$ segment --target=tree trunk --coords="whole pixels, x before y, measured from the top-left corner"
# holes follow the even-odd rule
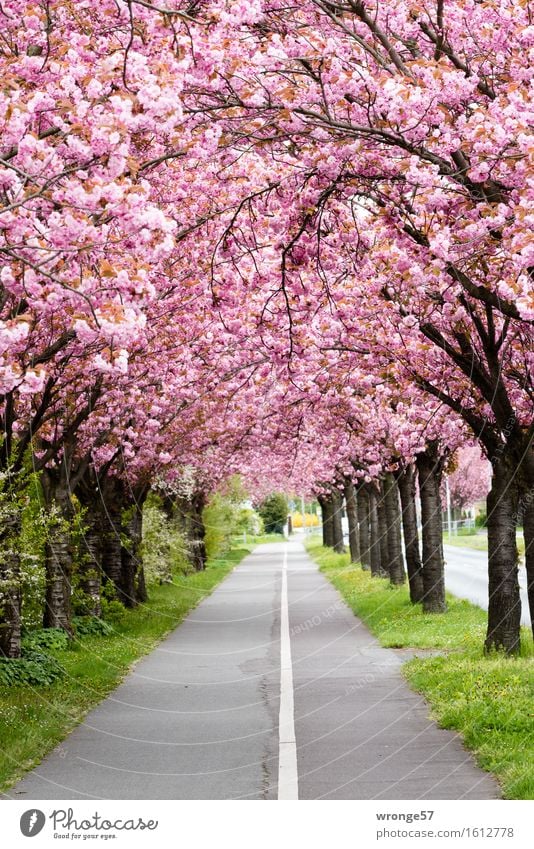
[[[525,560],[527,583],[527,590],[532,631],[534,637],[534,489],[530,489],[527,494],[523,502],[523,530],[525,545]]]
[[[368,489],[370,524],[370,567],[372,576],[380,576],[382,573],[381,567],[380,544],[380,534],[378,518],[377,495],[376,489],[374,485],[370,485]]]
[[[395,585],[401,585],[406,579],[403,560],[401,529],[401,520],[398,488],[394,477],[392,473],[386,473],[384,483],[385,507],[387,526],[387,531],[389,566],[389,574],[391,583]]]
[[[368,494],[363,485],[359,485],[357,492],[357,503],[359,530],[359,541],[361,564],[364,570],[370,570],[370,522],[369,499]]]
[[[323,546],[333,548],[334,544],[333,511],[331,496],[322,495],[317,498],[321,507],[322,519]]]
[[[388,529],[385,498],[385,490],[383,480],[378,481],[378,492],[377,509],[380,557],[380,565],[381,563],[380,574],[383,577],[390,577],[389,560],[388,535]]]
[[[79,572],[79,586],[84,594],[85,612],[89,615],[100,617],[102,613],[101,598],[102,568],[102,536],[103,532],[102,523],[101,498],[96,476],[93,471],[88,471],[78,485],[76,492],[81,504],[85,508],[84,521],[85,528],[82,541],[82,554]]]
[[[102,570],[108,584],[112,585],[114,598],[124,603],[125,601],[122,589],[122,548],[121,541],[122,519],[122,511],[124,500],[124,494],[121,481],[113,476],[108,476],[101,484],[101,491],[103,499]]]
[[[99,505],[93,503],[87,510],[85,516],[85,527],[84,540],[85,550],[80,569],[80,586],[85,595],[87,603],[87,613],[92,616],[100,617],[102,613],[101,596],[102,568],[102,521]]]
[[[190,506],[188,526],[188,538],[191,554],[191,561],[193,566],[196,571],[201,571],[205,569],[207,560],[205,542],[205,528],[203,520],[202,512],[206,503],[206,498],[204,492],[196,491],[190,500]]]
[[[73,553],[71,534],[71,523],[73,516],[73,510],[70,492],[68,461],[62,461],[58,467],[44,469],[42,476],[42,485],[44,497],[49,510],[53,515],[48,531],[45,547],[45,566],[46,580],[43,624],[44,628],[63,628],[68,634],[73,635],[71,596]]]
[[[446,611],[444,571],[442,517],[442,508],[440,494],[440,489],[442,473],[442,460],[435,445],[430,445],[425,451],[417,456],[417,465],[421,505],[422,537],[423,569],[423,611],[431,613],[439,613]]]
[[[21,516],[18,508],[12,508],[7,511],[7,516],[3,517],[3,523],[0,529],[0,655],[9,658],[18,658],[21,654],[21,589],[20,556],[18,549],[18,542],[21,530]]]
[[[121,572],[120,587],[123,604],[130,609],[137,605],[136,588],[136,576],[138,569],[138,558],[141,539],[139,534],[140,524],[138,516],[139,511],[137,505],[128,500],[127,505],[123,507],[121,522]]]
[[[333,547],[335,552],[340,553],[344,553],[345,549],[343,536],[342,519],[343,496],[339,490],[333,489],[332,499],[333,511]]]
[[[344,490],[349,532],[349,546],[351,563],[360,563],[359,535],[357,508],[357,499],[356,490],[352,481],[350,478],[346,478]]]
[[[401,503],[405,553],[411,602],[415,604],[422,601],[424,592],[423,585],[423,574],[419,543],[415,495],[416,494],[414,465],[410,464],[396,474]]]
[[[488,626],[485,644],[486,650],[503,649],[510,654],[518,651],[520,647],[520,627],[521,605],[518,578],[518,554],[516,540],[516,528],[519,497],[516,474],[516,466],[509,454],[505,451],[492,459],[493,472],[492,486],[487,498],[487,504],[489,591]]]

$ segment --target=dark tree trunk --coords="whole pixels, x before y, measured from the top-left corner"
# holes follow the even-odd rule
[[[85,528],[82,541],[81,562],[79,572],[79,584],[85,596],[85,608],[88,615],[101,616],[102,610],[101,602],[103,529],[102,524],[102,508],[100,492],[94,471],[88,470],[78,485],[76,492],[81,504],[85,508],[84,521]]]
[[[73,511],[70,490],[68,462],[64,461],[57,467],[45,469],[42,474],[42,485],[44,497],[49,510],[54,512],[48,531],[45,547],[45,567],[46,579],[43,624],[44,628],[62,628],[71,636],[73,632],[72,621],[71,590],[73,551],[71,535],[71,523],[73,516]]]
[[[19,658],[21,653],[21,591],[20,558],[18,547],[18,542],[21,530],[21,518],[20,511],[16,508],[12,508],[4,519],[0,531],[0,655],[9,658]]]
[[[527,581],[527,590],[532,631],[534,637],[534,489],[530,489],[527,494],[523,502],[523,523],[525,547],[525,562]]]
[[[174,498],[169,495],[163,495],[161,498],[162,509],[168,521],[171,522],[175,519],[176,509],[176,504]]]
[[[112,586],[115,599],[125,603],[122,587],[122,547],[121,542],[122,520],[122,512],[124,501],[124,495],[122,483],[117,477],[109,476],[101,482],[101,491],[103,499],[103,507],[102,520],[103,524],[102,545],[102,571],[108,584]]]
[[[442,472],[442,460],[435,445],[429,445],[427,449],[417,456],[417,466],[421,504],[423,571],[423,611],[431,613],[440,613],[446,610],[443,549],[442,510],[440,491]]]
[[[141,561],[137,571],[136,580],[136,584],[135,588],[136,598],[139,603],[145,603],[148,599],[148,594],[146,586],[146,582],[143,562]],[[172,579],[168,582],[172,584]]]
[[[385,510],[386,514],[389,564],[389,574],[391,583],[395,585],[401,585],[406,579],[403,560],[401,529],[401,520],[398,488],[394,477],[392,473],[386,473],[384,483]]]
[[[80,568],[80,586],[87,600],[87,614],[100,617],[102,613],[101,596],[102,570],[102,521],[101,512],[98,504],[93,503],[87,510],[85,516],[84,551]]]
[[[333,511],[332,500],[330,496],[321,495],[317,498],[321,507],[322,519],[323,546],[333,548],[334,544]]]
[[[370,570],[370,522],[369,499],[368,494],[364,486],[360,485],[357,491],[357,503],[359,530],[359,541],[361,564],[364,570]]]
[[[332,494],[333,516],[333,547],[335,552],[340,553],[344,553],[345,549],[343,536],[342,521],[343,496],[339,490],[334,489]]]
[[[380,574],[383,577],[390,577],[389,560],[388,535],[388,529],[385,498],[385,490],[383,480],[378,481],[378,492],[377,509],[378,525],[381,569]]]
[[[350,558],[352,563],[360,563],[359,535],[357,508],[357,499],[356,490],[352,481],[350,478],[346,478],[344,490],[349,532],[349,540]]]
[[[121,585],[125,606],[134,607],[140,601],[146,600],[146,590],[143,567],[141,546],[142,542],[142,506],[146,497],[148,490],[136,488],[129,495],[128,501],[122,512],[122,543],[121,556],[122,560],[121,569]]]
[[[369,485],[368,489],[370,524],[370,567],[372,576],[380,576],[382,573],[381,567],[380,544],[380,534],[378,518],[377,493],[375,485]]]
[[[200,491],[195,492],[190,500],[190,506],[188,526],[188,538],[191,554],[191,561],[193,566],[196,571],[203,571],[206,567],[205,528],[202,515],[206,502],[205,494]]]
[[[493,469],[492,486],[487,498],[487,504],[489,591],[488,626],[485,644],[486,650],[494,649],[503,649],[508,653],[514,653],[520,649],[520,627],[521,605],[518,578],[518,555],[516,539],[516,530],[519,496],[516,464],[504,450],[501,455],[494,457],[492,463]]]
[[[424,592],[423,585],[423,574],[418,535],[416,506],[415,467],[411,464],[396,474],[401,502],[405,552],[411,602],[415,604],[422,601]]]

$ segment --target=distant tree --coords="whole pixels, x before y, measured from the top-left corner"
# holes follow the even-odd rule
[[[263,520],[265,533],[283,533],[283,529],[287,520],[288,508],[287,498],[283,494],[275,493],[266,498],[258,507],[258,512]]]
[[[475,502],[485,500],[491,485],[491,465],[483,455],[477,445],[460,448],[456,458],[456,468],[448,475],[452,507],[461,511],[473,506]]]

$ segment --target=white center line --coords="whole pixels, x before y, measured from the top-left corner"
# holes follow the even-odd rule
[[[289,623],[287,572],[287,548],[284,553],[282,573],[281,604],[281,627],[280,652],[281,666],[280,689],[279,740],[278,800],[293,800],[298,799],[298,778],[294,712],[293,680]]]

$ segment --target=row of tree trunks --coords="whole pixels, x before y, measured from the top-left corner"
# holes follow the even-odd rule
[[[417,469],[420,481],[423,557],[421,557],[417,522],[416,499],[416,469],[414,465],[407,466],[394,473],[388,473],[378,482],[356,486],[349,480],[344,487],[352,562],[359,562],[374,575],[388,577],[393,585],[401,585],[406,581],[405,558],[412,604],[422,602],[425,612],[442,612],[445,608],[444,565],[442,539],[442,516],[440,490],[443,462],[437,444],[431,443],[417,459]],[[334,497],[322,495],[319,499],[323,515],[323,544],[334,548],[336,538],[341,531],[335,532],[334,515],[342,515]]]
[[[147,599],[141,552],[142,530],[142,506],[147,494],[147,488],[132,489],[121,479],[109,476],[99,481],[93,470],[86,470],[78,476],[66,461],[58,466],[44,471],[42,477],[43,495],[52,518],[45,547],[45,568],[46,582],[43,626],[63,629],[72,635],[72,607],[73,557],[72,520],[74,513],[71,487],[75,486],[75,492],[83,509],[83,530],[79,547],[79,561],[76,579],[83,596],[80,607],[84,614],[100,616],[102,612],[102,584],[107,583],[111,590],[108,595],[130,608]]]
[[[331,491],[327,494],[319,495],[318,500],[321,508],[322,518],[323,545],[332,548],[338,553],[343,553],[345,549],[343,537],[342,520],[343,496],[341,492],[336,488],[332,487]]]

